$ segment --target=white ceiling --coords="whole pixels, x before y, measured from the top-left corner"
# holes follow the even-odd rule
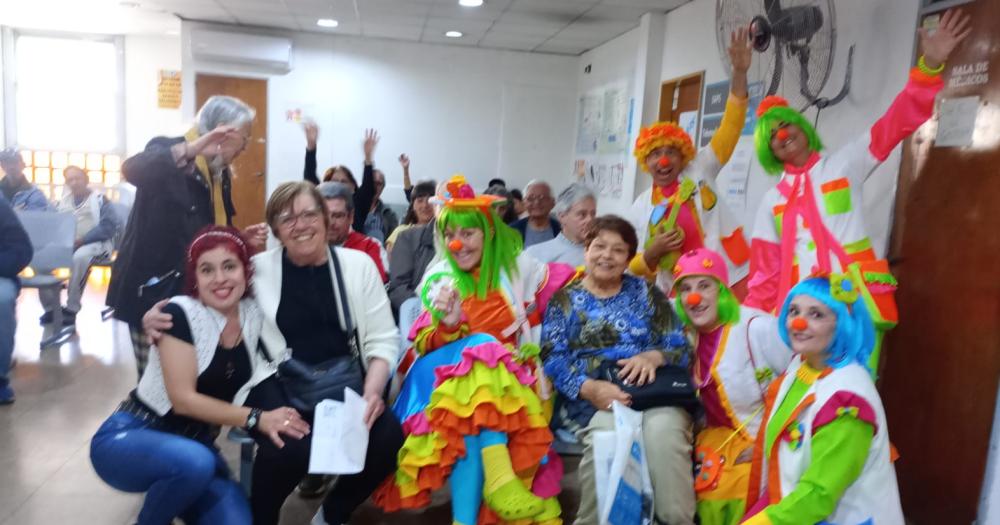
[[[136,7],[128,7],[121,0],[0,0],[0,23],[17,27],[101,33],[155,33],[176,32],[179,26],[176,18],[240,25],[444,44],[572,55],[583,53],[637,26],[641,15],[647,12],[667,12],[691,0],[488,0],[480,7],[461,7],[456,0],[135,0]],[[338,28],[328,29],[315,25],[318,18],[333,18],[339,21]],[[464,33],[462,38],[447,38],[443,34],[451,29]]]

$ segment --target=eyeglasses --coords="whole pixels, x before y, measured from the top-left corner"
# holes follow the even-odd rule
[[[317,208],[312,208],[303,211],[297,214],[293,214],[289,211],[278,215],[277,222],[280,228],[287,230],[291,229],[301,220],[303,225],[310,225],[314,224],[322,218],[322,212]]]

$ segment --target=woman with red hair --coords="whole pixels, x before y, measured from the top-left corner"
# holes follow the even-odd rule
[[[151,349],[149,363],[136,387],[99,429],[91,443],[91,460],[97,474],[111,486],[127,492],[143,492],[147,494],[138,518],[138,524],[163,524],[179,517],[187,523],[251,524],[249,504],[240,486],[230,479],[229,469],[214,443],[221,425],[256,429],[281,447],[283,437],[299,439],[309,432],[309,426],[293,408],[283,407],[264,412],[259,409],[241,406],[252,387],[273,374],[276,356],[265,357],[266,347],[258,347],[263,316],[250,295],[251,268],[248,245],[238,230],[230,227],[210,226],[200,230],[186,252],[186,295],[174,296],[162,311],[172,315],[172,325]]]
[[[634,153],[640,167],[652,176],[653,186],[634,201],[632,222],[636,229],[642,248],[629,266],[633,274],[657,278],[657,283],[665,293],[670,291],[673,281],[672,270],[678,255],[700,247],[707,247],[726,256],[729,273],[734,282],[745,276],[749,250],[739,223],[725,205],[719,205],[714,183],[723,165],[728,161],[736,146],[744,124],[748,102],[747,74],[751,61],[751,52],[746,29],[732,33],[728,53],[732,64],[731,91],[720,126],[711,139],[709,146],[696,152],[691,138],[677,123],[659,122],[640,130]]]

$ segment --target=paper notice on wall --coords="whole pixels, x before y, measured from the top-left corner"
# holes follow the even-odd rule
[[[981,99],[977,96],[971,96],[944,100],[940,104],[939,118],[935,143],[935,147],[965,147],[971,145]]]
[[[350,388],[344,388],[344,402],[327,399],[317,404],[314,419],[308,473],[319,474],[352,474],[360,472],[364,469],[369,437],[368,428],[364,421],[364,414],[368,403]]]
[[[594,155],[579,159],[575,163],[574,175],[576,179],[590,188],[600,197],[620,198],[623,192],[625,161],[625,157],[622,153],[615,155]]]
[[[727,164],[721,170],[717,179],[717,188],[722,194],[722,198],[731,211],[738,216],[742,215],[746,207],[747,192],[749,173],[751,166],[754,161],[754,145],[752,137],[744,137],[739,140],[735,149]]]
[[[180,108],[182,87],[181,78],[181,72],[174,70],[159,70],[158,77],[158,89],[157,93],[158,107],[165,109],[176,109]]]

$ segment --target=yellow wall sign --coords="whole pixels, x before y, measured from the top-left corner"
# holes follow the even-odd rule
[[[168,109],[176,109],[180,108],[181,102],[181,72],[173,70],[159,70],[158,95],[158,107]]]

